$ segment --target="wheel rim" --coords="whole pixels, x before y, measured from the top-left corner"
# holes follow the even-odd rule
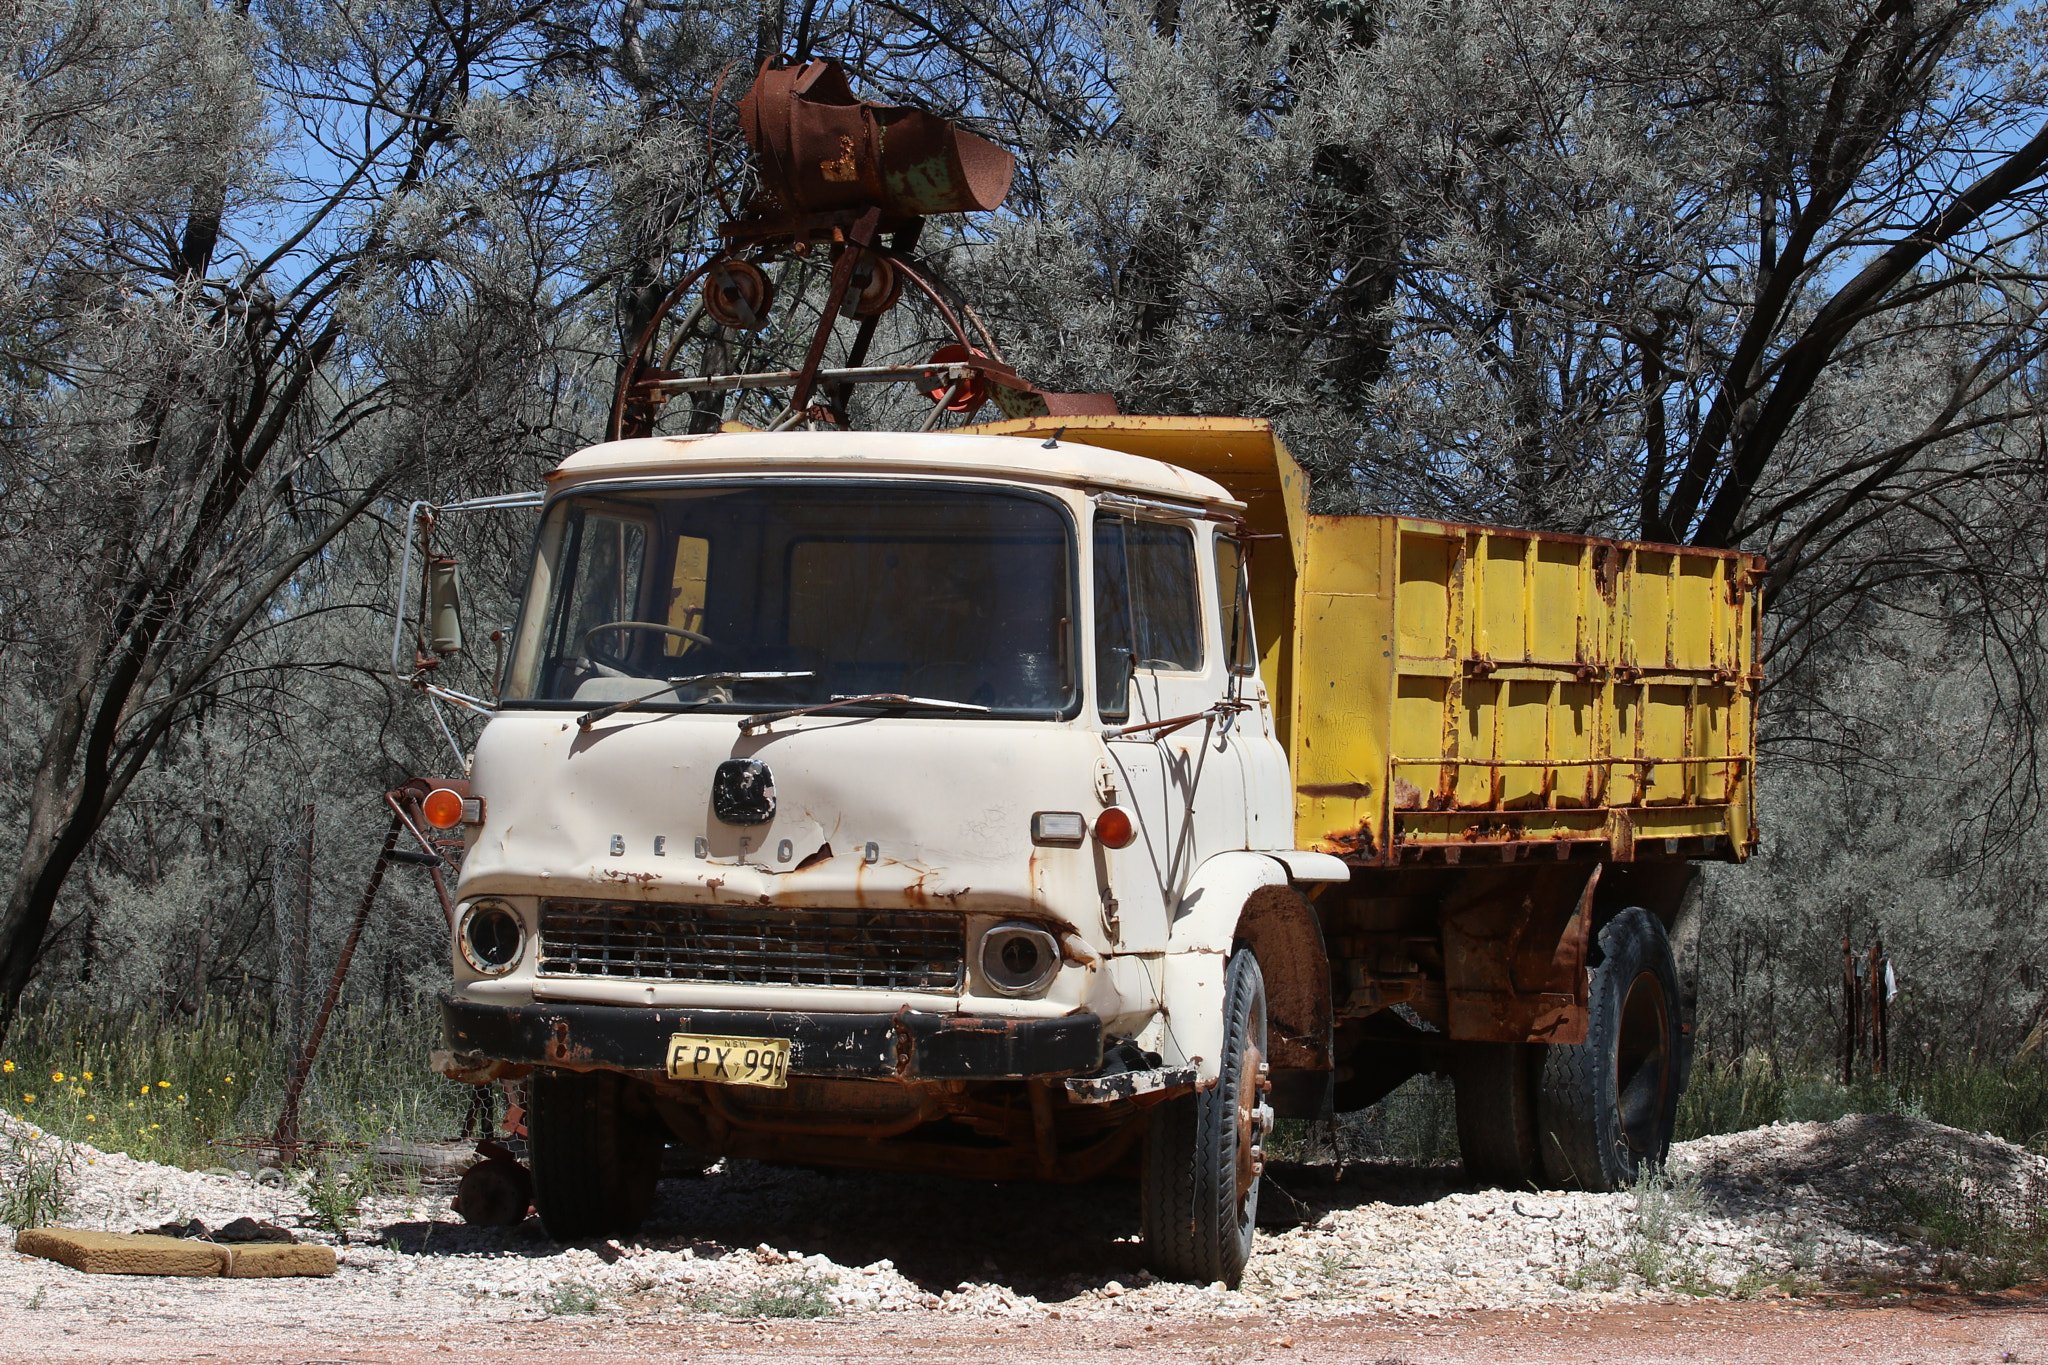
[[[1261,1172],[1262,1166],[1262,1134],[1258,1131],[1257,1114],[1263,1057],[1259,1047],[1247,1044],[1241,1055],[1237,1101],[1236,1182],[1236,1206],[1241,1212]]]
[[[1615,1071],[1616,1109],[1623,1141],[1635,1155],[1654,1155],[1661,1146],[1661,1125],[1671,1081],[1669,1014],[1664,989],[1654,974],[1643,971],[1630,982],[1621,1010]]]

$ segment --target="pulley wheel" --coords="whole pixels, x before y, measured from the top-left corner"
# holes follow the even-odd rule
[[[946,410],[959,413],[971,413],[982,405],[987,395],[987,382],[983,376],[974,373],[948,399],[953,382],[937,375],[919,382],[919,387],[932,402],[944,404]],[[930,359],[930,364],[939,365],[986,359],[985,353],[954,342],[937,350]]]
[[[750,262],[727,258],[715,263],[707,274],[704,287],[704,303],[706,314],[721,326],[743,331],[756,331],[765,326],[768,311],[773,301],[774,288],[766,273]]]
[[[858,292],[851,295],[847,307],[848,314],[858,320],[878,317],[895,306],[903,292],[903,277],[890,260],[876,253],[867,253],[864,261],[856,263],[854,285]],[[866,284],[860,284],[860,275],[866,271]]]

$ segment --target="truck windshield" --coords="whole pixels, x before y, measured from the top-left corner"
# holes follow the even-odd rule
[[[502,695],[509,705],[589,705],[659,694],[640,707],[754,711],[870,694],[896,694],[961,703],[1012,718],[1054,718],[1076,711],[1074,550],[1069,518],[1059,504],[1034,495],[955,486],[850,482],[677,488],[569,496],[547,512]],[[659,695],[662,682],[714,674],[801,674],[678,684],[673,695]]]

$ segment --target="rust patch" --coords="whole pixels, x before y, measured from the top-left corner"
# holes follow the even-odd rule
[[[1416,785],[1404,778],[1396,776],[1393,781],[1393,807],[1397,810],[1420,810],[1423,804],[1423,794]]]
[[[548,1060],[555,1063],[570,1065],[591,1063],[593,1059],[589,1049],[571,1043],[568,1020],[559,1019],[554,1022],[551,1034],[545,1049]]]
[[[1372,857],[1377,855],[1377,844],[1369,822],[1362,822],[1355,830],[1343,830],[1326,833],[1319,847],[1323,851],[1330,851],[1342,856],[1355,856]]]
[[[1592,556],[1595,585],[1602,598],[1611,605],[1615,602],[1618,578],[1618,562],[1622,553],[1617,546],[1597,543]]]
[[[607,868],[600,873],[605,879],[617,882],[633,881],[645,885],[661,880],[661,874],[650,872],[629,872],[622,869],[613,869]]]
[[[1334,798],[1360,800],[1373,796],[1374,788],[1370,783],[1358,782],[1342,783],[1312,783],[1297,785],[1297,794],[1314,798]]]

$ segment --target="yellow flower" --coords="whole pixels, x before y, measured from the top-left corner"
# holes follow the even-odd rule
[[[139,1093],[145,1097],[149,1094],[150,1088],[148,1084],[144,1083],[140,1088]]]
[[[94,1079],[94,1072],[88,1070],[82,1073],[83,1079],[87,1082],[92,1082]]]
[[[62,1083],[65,1079],[65,1075],[60,1071],[56,1071],[51,1074],[51,1080],[56,1083]]]
[[[170,1082],[160,1080],[160,1081],[156,1083],[159,1088],[164,1089],[170,1089]]]
[[[12,1074],[16,1069],[15,1062],[8,1060],[0,1063],[0,1074]]]
[[[230,1084],[234,1084],[234,1078],[231,1074],[224,1078],[225,1083]]]
[[[86,1117],[89,1122],[97,1122],[97,1114],[89,1113]]]
[[[37,1096],[32,1092],[23,1094],[23,1099],[25,1103],[35,1103]]]
[[[84,1097],[87,1092],[81,1087],[73,1086],[71,1092],[74,1097]]]

